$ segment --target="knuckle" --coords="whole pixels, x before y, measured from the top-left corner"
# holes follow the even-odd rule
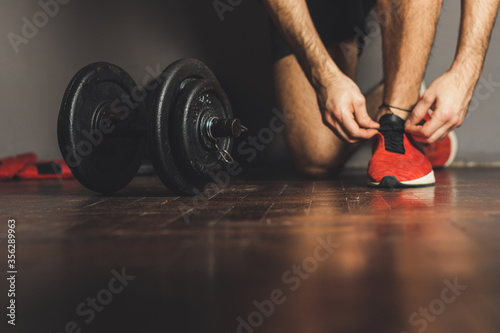
[[[428,111],[429,110],[420,106],[418,106],[414,108],[414,109],[410,114],[408,119],[409,119],[413,122],[417,122],[417,120],[419,120],[423,119],[425,115]]]
[[[364,97],[360,97],[355,99],[354,103],[357,107],[361,107],[365,105],[365,99]]]
[[[422,136],[428,139],[430,138],[433,133],[428,129],[423,129],[421,133]]]
[[[333,116],[337,119],[341,119],[342,114],[342,110],[340,108],[336,107],[334,108],[333,108],[332,112]]]
[[[453,116],[452,112],[448,111],[446,111],[441,114],[441,119],[445,122],[451,121],[453,120]]]
[[[453,116],[451,120],[452,124],[452,125],[457,127],[461,125],[463,121],[459,116]]]
[[[427,93],[422,96],[422,101],[427,104],[429,104],[433,102],[434,101],[434,97],[431,94]]]

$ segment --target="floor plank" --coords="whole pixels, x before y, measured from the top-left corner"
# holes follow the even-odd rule
[[[265,332],[325,333],[330,332],[472,332],[499,332],[500,280],[500,170],[492,168],[453,169],[436,172],[436,187],[398,190],[368,189],[363,170],[348,170],[333,180],[308,180],[286,175],[235,179],[226,187],[194,197],[179,197],[167,190],[156,177],[138,177],[125,189],[110,197],[86,191],[75,181],[0,182],[1,241],[4,248],[8,219],[16,219],[18,274],[18,332],[63,332],[66,324],[72,320],[85,332]],[[123,271],[136,277],[98,311],[85,304],[89,298],[102,297],[115,273]],[[87,315],[79,315],[76,310],[83,302]]]

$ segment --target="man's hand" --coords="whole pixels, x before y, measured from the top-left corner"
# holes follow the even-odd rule
[[[324,123],[328,126],[341,138],[348,142],[356,142],[362,139],[367,139],[375,135],[379,124],[371,120],[367,113],[364,97],[355,83],[341,72],[328,53],[319,36],[314,26],[305,0],[262,0],[271,17],[294,53],[303,70],[316,92],[320,109],[322,110]]]
[[[456,71],[450,70],[434,81],[428,88],[414,109],[406,122],[406,131],[423,141],[428,143],[432,143],[445,138],[450,131],[460,126],[464,121],[473,92],[476,80],[466,79],[460,72]],[[430,108],[434,111],[430,120],[423,125],[418,125],[423,119]]]
[[[433,82],[424,94],[422,99],[415,108],[406,123],[406,130],[430,143],[443,139],[451,130],[460,126],[464,119],[476,84],[480,76],[492,29],[499,6],[500,0],[462,0],[462,13],[458,46],[454,61],[450,70]],[[435,111],[432,115],[430,120],[422,126],[417,125],[423,118],[430,108]]]
[[[377,133],[377,129],[380,125],[371,119],[367,112],[365,99],[358,87],[350,78],[341,73],[325,76],[319,83],[314,84],[317,94],[319,107],[322,112],[323,120],[326,126],[330,127],[338,136],[347,142],[352,143],[371,138]]]

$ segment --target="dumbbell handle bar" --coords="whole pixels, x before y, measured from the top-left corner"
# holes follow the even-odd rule
[[[222,119],[215,117],[210,117],[206,122],[203,127],[207,135],[210,139],[215,140],[225,137],[230,137],[239,138],[240,134],[248,129],[243,125],[239,119]]]
[[[220,119],[216,117],[212,117],[207,120],[202,126],[202,130],[210,139],[215,140],[226,137],[231,137],[238,138],[243,132],[247,131],[247,127],[243,126],[240,120],[236,118],[234,119]],[[129,128],[122,128],[121,126],[117,126],[110,134],[114,136],[122,137],[127,136],[141,137],[145,137],[147,133],[147,129],[142,126],[135,127]]]

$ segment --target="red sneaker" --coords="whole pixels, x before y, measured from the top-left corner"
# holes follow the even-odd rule
[[[379,132],[373,139],[373,144],[372,148],[373,154],[368,166],[368,171],[369,185],[388,188],[428,186],[436,184],[431,164],[427,158],[415,145],[404,132],[404,120],[393,114],[387,114],[381,117]]]
[[[413,136],[413,139],[424,154],[429,160],[433,168],[442,168],[447,167],[453,163],[457,155],[458,147],[458,141],[456,133],[452,130],[444,139],[434,143],[429,144],[427,143],[419,142],[417,138]],[[425,116],[424,121],[427,121],[431,118],[429,113]]]

